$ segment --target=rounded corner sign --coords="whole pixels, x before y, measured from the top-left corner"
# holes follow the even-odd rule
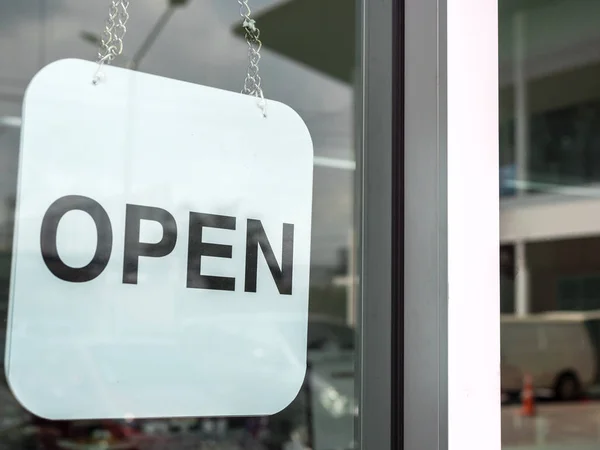
[[[290,107],[269,100],[266,119],[253,97],[112,67],[103,68],[106,76],[97,86],[90,83],[97,64],[76,60],[63,60],[45,67],[28,86],[24,106],[6,356],[7,380],[18,399],[35,414],[52,419],[271,415],[286,407],[296,396],[305,378],[311,233],[313,151],[311,137],[301,118]]]

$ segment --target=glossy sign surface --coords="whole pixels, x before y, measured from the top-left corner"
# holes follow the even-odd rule
[[[132,417],[264,415],[278,412],[295,398],[305,375],[311,224],[313,149],[310,135],[301,118],[288,106],[269,100],[266,119],[253,97],[112,67],[103,68],[104,76],[97,86],[91,83],[97,64],[78,60],[61,60],[46,67],[33,78],[25,96],[6,358],[7,378],[16,397],[35,414],[52,419]]]

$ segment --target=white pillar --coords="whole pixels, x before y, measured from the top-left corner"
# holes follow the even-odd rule
[[[518,196],[524,195],[529,183],[528,168],[529,144],[529,115],[527,97],[527,77],[525,68],[526,52],[526,12],[516,12],[513,19],[513,68],[515,127],[515,153],[516,175],[516,191]],[[515,243],[515,311],[518,316],[527,315],[530,311],[529,284],[529,276],[526,253],[526,242],[520,241]]]
[[[521,317],[529,314],[530,310],[529,285],[529,274],[527,262],[526,247],[525,241],[515,242],[515,309],[516,315]]]
[[[348,238],[349,253],[348,256],[348,283],[346,287],[347,291],[347,308],[346,306],[347,315],[346,320],[348,325],[355,326],[356,322],[356,300],[355,296],[357,280],[356,267],[356,251],[354,230],[350,230]]]

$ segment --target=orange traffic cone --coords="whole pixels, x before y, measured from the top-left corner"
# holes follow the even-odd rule
[[[522,405],[521,411],[521,415],[529,417],[535,416],[536,413],[535,408],[535,397],[533,385],[533,381],[531,376],[527,374],[524,378],[523,387],[521,395]]]

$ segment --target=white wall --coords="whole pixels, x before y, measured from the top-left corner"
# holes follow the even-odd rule
[[[574,195],[537,195],[522,199],[509,199],[501,201],[500,224],[500,237],[501,243],[509,243],[522,240],[528,241],[551,240],[582,237],[600,235],[600,193],[591,188],[585,191],[588,196]]]

